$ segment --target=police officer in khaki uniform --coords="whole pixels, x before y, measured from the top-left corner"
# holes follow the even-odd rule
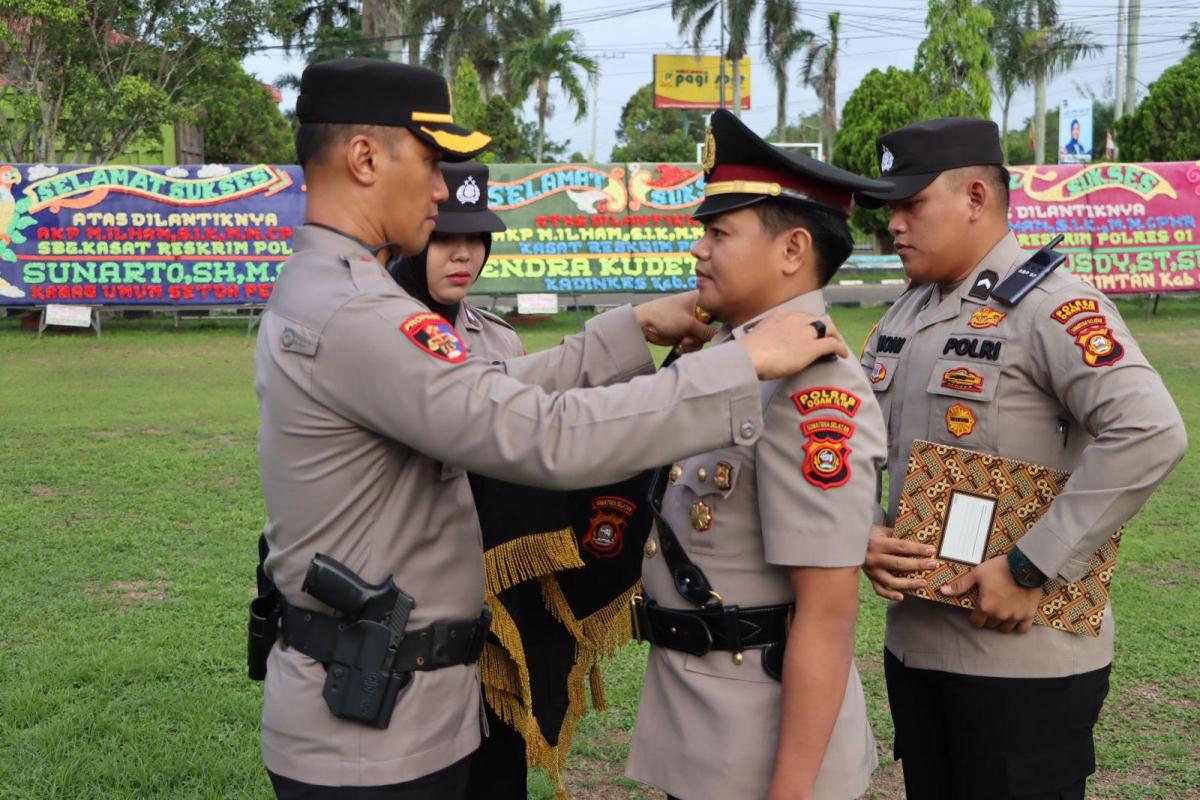
[[[1110,601],[1098,639],[1030,625],[1044,582],[1049,576],[1072,582],[1086,575],[1089,558],[1113,532],[1134,515],[1186,451],[1185,434],[1178,410],[1109,299],[1061,269],[1047,275],[1013,306],[993,297],[1032,282],[1019,268],[1030,258],[1008,227],[1008,184],[995,123],[980,120],[942,119],[910,126],[881,136],[878,145],[882,174],[897,185],[893,192],[864,192],[858,202],[892,207],[890,230],[911,285],[871,334],[861,362],[888,423],[889,493],[886,522],[893,525],[911,444],[918,438],[1071,471],[1070,481],[1009,557],[990,558],[954,583],[947,593],[981,592],[974,612],[900,594],[920,582],[902,577],[934,556],[929,547],[888,538],[891,528],[879,528],[871,541],[865,568],[878,593],[889,599],[885,660],[890,704],[896,729],[895,754],[903,763],[908,797],[914,800],[1016,798],[1084,798],[1086,777],[1095,770],[1092,730],[1108,688],[1115,625]]]
[[[884,424],[867,382],[852,363],[817,363],[792,378],[760,384],[765,430],[757,443],[732,443],[677,462],[671,468],[656,527],[645,547],[643,573],[645,596],[633,603],[637,630],[651,645],[627,775],[684,800],[804,798],[847,800],[865,792],[878,759],[853,658],[859,569],[871,529],[874,488],[885,457]],[[693,216],[703,222],[706,233],[694,248],[701,304],[724,322],[712,351],[742,339],[774,307],[824,313],[823,287],[850,254],[853,244],[847,223],[853,191],[889,187],[768,145],[726,110],[714,113],[707,146],[705,198]]]
[[[688,453],[757,440],[763,425],[757,379],[789,374],[844,345],[818,336],[804,314],[776,315],[734,347],[714,348],[655,376],[644,336],[661,342],[706,334],[690,315],[695,296],[682,296],[604,314],[555,351],[502,363],[473,357],[456,329],[397,285],[383,267],[390,247],[418,253],[436,224],[436,204],[448,196],[437,159],[463,160],[482,150],[489,137],[454,126],[445,79],[423,68],[358,59],[312,65],[301,78],[297,148],[307,183],[306,220],[262,320],[255,358],[260,414],[260,464],[267,510],[265,571],[284,598],[281,637],[268,656],[262,726],[263,757],[279,797],[462,797],[467,757],[479,744],[481,720],[477,658],[485,627],[480,533],[464,469],[557,488],[611,481]],[[315,575],[328,577],[345,592],[318,602]],[[388,613],[378,614],[363,598],[386,598]],[[389,576],[414,602],[408,603],[385,583]],[[352,601],[357,613],[333,614]]]
[[[490,360],[502,360],[525,355],[524,347],[515,330],[499,316],[475,307],[468,302],[467,295],[490,256],[493,234],[506,230],[507,226],[488,206],[487,192],[489,173],[487,165],[473,161],[463,162],[442,162],[441,169],[448,188],[448,198],[439,204],[436,225],[427,248],[419,254],[398,259],[389,265],[389,272],[406,291],[462,331],[469,352]]]

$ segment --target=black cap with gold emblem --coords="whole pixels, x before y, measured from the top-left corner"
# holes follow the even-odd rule
[[[464,161],[482,152],[491,140],[489,136],[457,126],[452,122],[450,88],[441,74],[422,67],[372,59],[353,58],[321,62],[307,66],[302,75],[296,114],[301,123],[342,123],[404,127],[439,152],[444,161]]]
[[[877,208],[889,202],[909,198],[926,188],[944,171],[971,166],[1004,166],[1004,156],[1000,143],[998,126],[990,120],[967,118],[944,118],[916,123],[884,134],[876,141],[881,175],[895,185],[889,191],[861,190],[855,199],[862,207]]]
[[[729,111],[722,109],[712,114],[705,142],[703,161],[706,181],[704,199],[691,216],[700,219],[728,212],[772,198],[813,205],[843,215],[850,214],[854,193],[864,191],[888,191],[893,188],[890,182],[867,179],[809,157],[789,152],[771,145],[758,136]]]
[[[488,186],[489,170],[486,165],[476,162],[443,163],[441,167],[449,192],[449,199],[439,204],[435,232],[452,234],[501,232],[507,229],[506,224],[488,206]]]

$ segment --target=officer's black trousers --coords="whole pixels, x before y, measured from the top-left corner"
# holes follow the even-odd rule
[[[1063,678],[999,678],[970,676],[907,667],[885,648],[885,669],[889,701],[895,728],[895,755],[902,763],[908,800],[1083,800],[1086,778],[1096,770],[1092,731],[1108,691],[1110,667]]]
[[[308,784],[268,772],[278,800],[467,800],[467,782],[471,757],[469,756],[441,770],[411,781],[383,786],[328,786]]]
[[[489,735],[484,738],[479,749],[472,755],[467,795],[470,800],[527,800],[527,762],[525,742],[517,731],[498,717],[485,702]]]

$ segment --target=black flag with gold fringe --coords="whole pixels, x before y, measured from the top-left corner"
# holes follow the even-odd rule
[[[630,638],[629,601],[639,589],[642,553],[652,525],[647,499],[652,470],[623,482],[603,487],[561,492],[525,487],[473,474],[469,475],[483,534],[487,598],[493,613],[492,635],[480,663],[486,701],[498,717],[518,731],[524,740],[528,765],[544,767],[565,798],[561,780],[575,727],[586,710],[585,682],[590,685],[595,709],[606,707],[598,662]]]

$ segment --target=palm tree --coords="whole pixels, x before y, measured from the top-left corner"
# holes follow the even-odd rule
[[[1056,0],[1028,0],[1025,18],[1025,43],[1030,82],[1035,86],[1035,164],[1044,164],[1046,131],[1046,88],[1049,78],[1071,67],[1078,60],[1099,52],[1103,48],[1094,41],[1090,32],[1085,29],[1059,22]]]
[[[552,112],[549,102],[550,83],[556,80],[570,104],[577,110],[575,121],[581,121],[587,114],[586,92],[577,70],[582,70],[589,80],[598,74],[597,62],[582,52],[578,31],[559,28],[561,21],[561,4],[553,3],[538,14],[536,34],[511,46],[506,53],[506,75],[516,90],[517,97],[524,97],[531,87],[535,89],[538,118],[537,162],[541,164],[544,154],[545,120]]]
[[[804,85],[813,87],[821,102],[822,144],[826,160],[830,157],[837,128],[836,84],[837,80],[837,62],[839,51],[840,12],[831,12],[828,16],[828,39],[823,41],[814,39],[809,43],[801,71],[801,75]]]
[[[811,43],[815,35],[811,31],[796,27],[798,6],[794,0],[776,0],[765,4],[763,18],[763,37],[766,44],[766,59],[772,71],[777,93],[777,110],[776,135],[780,141],[784,140],[786,130],[787,100],[789,78],[788,71],[789,64],[802,48]]]
[[[727,18],[724,22],[728,38],[724,56],[731,62],[733,112],[740,117],[741,113],[741,84],[740,61],[746,55],[751,23],[757,0],[727,0]],[[691,30],[693,48],[699,53],[705,35],[714,19],[718,15],[723,0],[671,0],[671,12],[678,25],[680,34]]]
[[[1013,96],[1023,86],[1029,83],[1030,78],[1027,62],[1027,45],[1022,20],[1022,13],[1029,0],[983,0],[982,5],[992,13],[994,22],[988,34],[995,60],[993,90],[1002,109],[1001,144],[1007,160],[1007,139],[1009,112]]]
[[[283,32],[280,37],[284,53],[290,55],[303,38],[312,33],[332,30],[348,24],[358,13],[358,4],[352,0],[307,0],[290,18],[292,26]]]

